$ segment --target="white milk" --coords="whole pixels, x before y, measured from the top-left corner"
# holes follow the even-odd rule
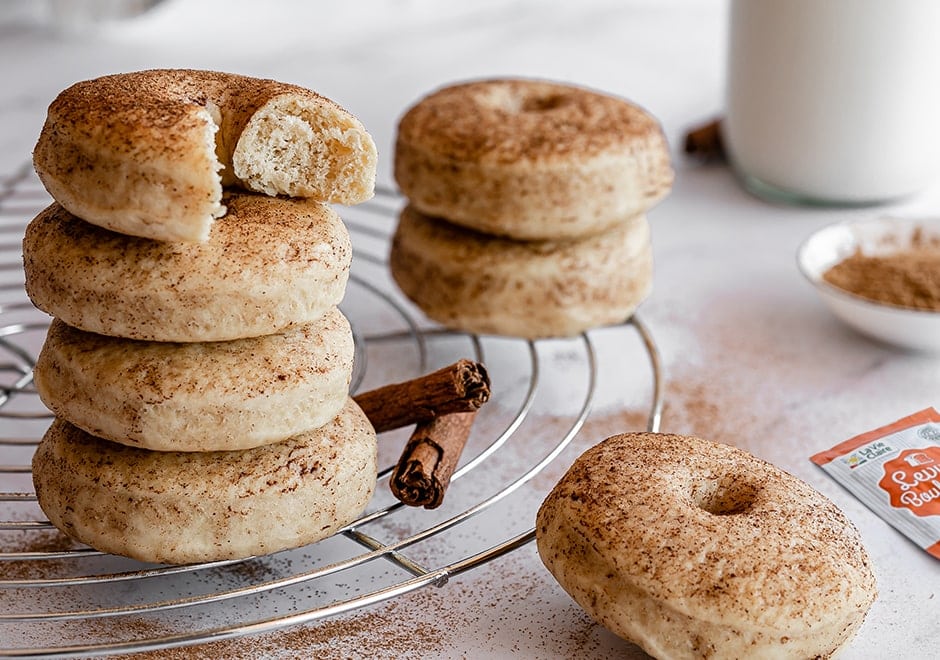
[[[926,187],[940,171],[940,0],[732,0],[728,62],[727,113],[722,132],[732,163],[748,188],[763,196],[799,202],[846,204],[876,203],[902,197]]]

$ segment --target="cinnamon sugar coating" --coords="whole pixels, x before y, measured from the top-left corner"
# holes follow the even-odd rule
[[[340,311],[334,308],[317,320],[280,333],[232,341],[185,344],[135,341],[76,330],[54,319],[34,368],[35,386],[42,401],[55,414],[95,436],[115,442],[158,451],[214,451],[244,449],[280,441],[328,423],[345,404],[353,366],[354,350],[351,327]]]
[[[359,121],[335,103],[307,89],[283,83],[218,72],[186,70],[150,70],[101,77],[72,85],[53,100],[33,155],[36,171],[53,198],[74,214],[87,221],[121,233],[167,241],[205,242],[213,219],[223,215],[222,187],[233,185],[270,194],[309,198],[324,202],[354,204],[373,196],[376,162],[376,146]]]
[[[485,233],[532,240],[580,237],[602,231],[634,215],[644,213],[668,192],[673,178],[667,145],[657,121],[642,109],[622,99],[578,87],[545,81],[504,79],[471,82],[445,87],[422,99],[404,114],[398,126],[394,168],[397,184],[417,210]]]
[[[539,556],[558,581],[591,616],[620,636],[638,644],[655,657],[686,658],[828,658],[857,631],[877,593],[869,558],[854,527],[832,502],[800,480],[741,450],[693,437],[662,434],[632,433],[610,437],[582,455],[546,498],[536,518]]]
[[[99,550],[149,562],[177,564],[248,557],[300,546],[325,538],[356,518],[370,500],[376,481],[376,435],[364,414],[350,398],[337,416],[323,427],[274,444],[241,451],[209,452],[154,452],[100,440],[61,420],[55,420],[40,443],[33,458],[33,479],[40,506],[59,530]]]
[[[652,255],[649,226],[644,215],[631,218],[603,234],[575,240],[557,241],[520,241],[485,235],[427,216],[408,206],[402,211],[390,252],[390,272],[401,290],[432,319],[448,327],[479,333],[531,338],[573,336],[591,328],[625,321],[649,294],[652,280]]]
[[[340,302],[345,292],[352,253],[348,231],[337,214],[328,206],[305,200],[291,200],[244,193],[227,195],[228,215],[214,226],[208,241],[203,244],[155,241],[111,232],[80,220],[54,202],[28,225],[23,244],[26,291],[36,306],[72,326],[94,333],[150,341],[181,342],[219,341],[259,336],[314,321]]]

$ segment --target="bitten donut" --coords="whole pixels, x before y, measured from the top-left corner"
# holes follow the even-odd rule
[[[645,216],[635,216],[602,235],[567,241],[522,242],[485,235],[425,216],[409,206],[403,210],[390,250],[390,272],[401,290],[429,317],[445,326],[471,332],[530,338],[572,336],[590,328],[625,321],[651,291],[652,263],[649,227]]]
[[[245,449],[275,442],[328,423],[345,404],[353,366],[354,350],[351,327],[340,311],[334,308],[315,322],[272,335],[224,342],[175,344],[129,340],[75,330],[58,320],[53,320],[34,369],[35,386],[43,403],[56,415],[100,438],[157,451],[210,451]]]
[[[65,90],[52,102],[33,156],[35,169],[52,197],[72,213],[92,223],[122,233],[161,240],[202,242],[207,239],[212,220],[223,215],[222,186],[238,185],[253,191],[345,204],[355,204],[372,197],[377,159],[375,144],[360,122],[337,104],[309,90],[282,83],[217,72],[185,70],[151,70],[103,77],[77,83]]]
[[[306,545],[330,535],[359,516],[372,495],[376,480],[376,437],[372,426],[350,398],[338,416],[324,427],[292,437],[288,441],[242,451],[197,453],[155,452],[103,441],[61,420],[54,421],[37,448],[33,461],[33,480],[40,507],[52,523],[65,534],[96,549],[149,562],[177,564],[240,558]]]
[[[227,195],[228,216],[214,225],[208,242],[202,244],[154,241],[111,232],[78,219],[55,202],[27,225],[23,246],[26,291],[36,306],[71,326],[90,332],[139,340],[170,342],[211,342],[261,336],[314,321],[342,300],[347,282],[352,252],[348,230],[332,208],[316,202],[275,198],[248,193]]]
[[[877,595],[869,557],[855,528],[833,503],[802,481],[739,449],[686,436],[634,433],[611,437],[583,454],[549,494],[537,514],[536,538],[541,559],[560,584],[591,616],[613,632],[659,658],[828,658],[854,635]]]
[[[668,148],[660,127],[649,114],[627,101],[583,88],[544,81],[507,79],[470,82],[443,88],[422,99],[404,114],[399,122],[394,157],[394,177],[401,190],[416,210],[486,233],[526,240],[573,238],[598,233],[648,209],[669,192],[673,178]]]

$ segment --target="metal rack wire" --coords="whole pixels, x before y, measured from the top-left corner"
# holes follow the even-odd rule
[[[20,242],[26,222],[50,201],[30,168],[26,168],[0,181],[0,510],[0,657],[69,657],[164,649],[257,634],[356,610],[430,585],[443,586],[449,579],[509,553],[534,539],[534,509],[547,490],[533,485],[538,475],[559,459],[593,412],[600,368],[597,343],[591,332],[571,340],[531,341],[491,338],[446,331],[430,325],[398,294],[387,275],[385,255],[400,201],[392,191],[380,190],[373,201],[342,213],[354,239],[354,265],[343,310],[353,323],[357,349],[353,390],[410,377],[467,354],[487,364],[494,380],[494,399],[482,412],[443,507],[432,512],[402,506],[382,488],[401,443],[383,437],[380,458],[384,465],[375,498],[363,515],[335,536],[308,547],[253,559],[182,566],[154,566],[104,554],[69,541],[44,519],[32,490],[28,464],[35,446],[51,419],[31,386],[31,368],[50,319],[32,307],[23,290]],[[605,332],[616,334],[617,351],[634,352],[648,359],[651,382],[647,430],[659,430],[664,388],[658,351],[648,329],[635,317]],[[540,406],[564,421],[545,438],[544,427],[533,421]],[[519,449],[535,435],[541,436],[537,451]],[[559,415],[559,400],[571,405]]]

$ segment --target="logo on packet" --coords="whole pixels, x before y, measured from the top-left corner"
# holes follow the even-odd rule
[[[858,448],[858,450],[841,459],[850,469],[854,469],[885,454],[895,451],[895,449],[885,441],[879,440]]]
[[[856,452],[850,455],[841,459],[850,469],[854,469],[859,466],[867,462],[864,458],[860,457]]]
[[[884,463],[884,475],[879,482],[879,487],[888,493],[891,505],[897,508],[906,508],[916,515],[922,517],[940,514],[940,445],[922,448],[904,450],[896,457]]]

